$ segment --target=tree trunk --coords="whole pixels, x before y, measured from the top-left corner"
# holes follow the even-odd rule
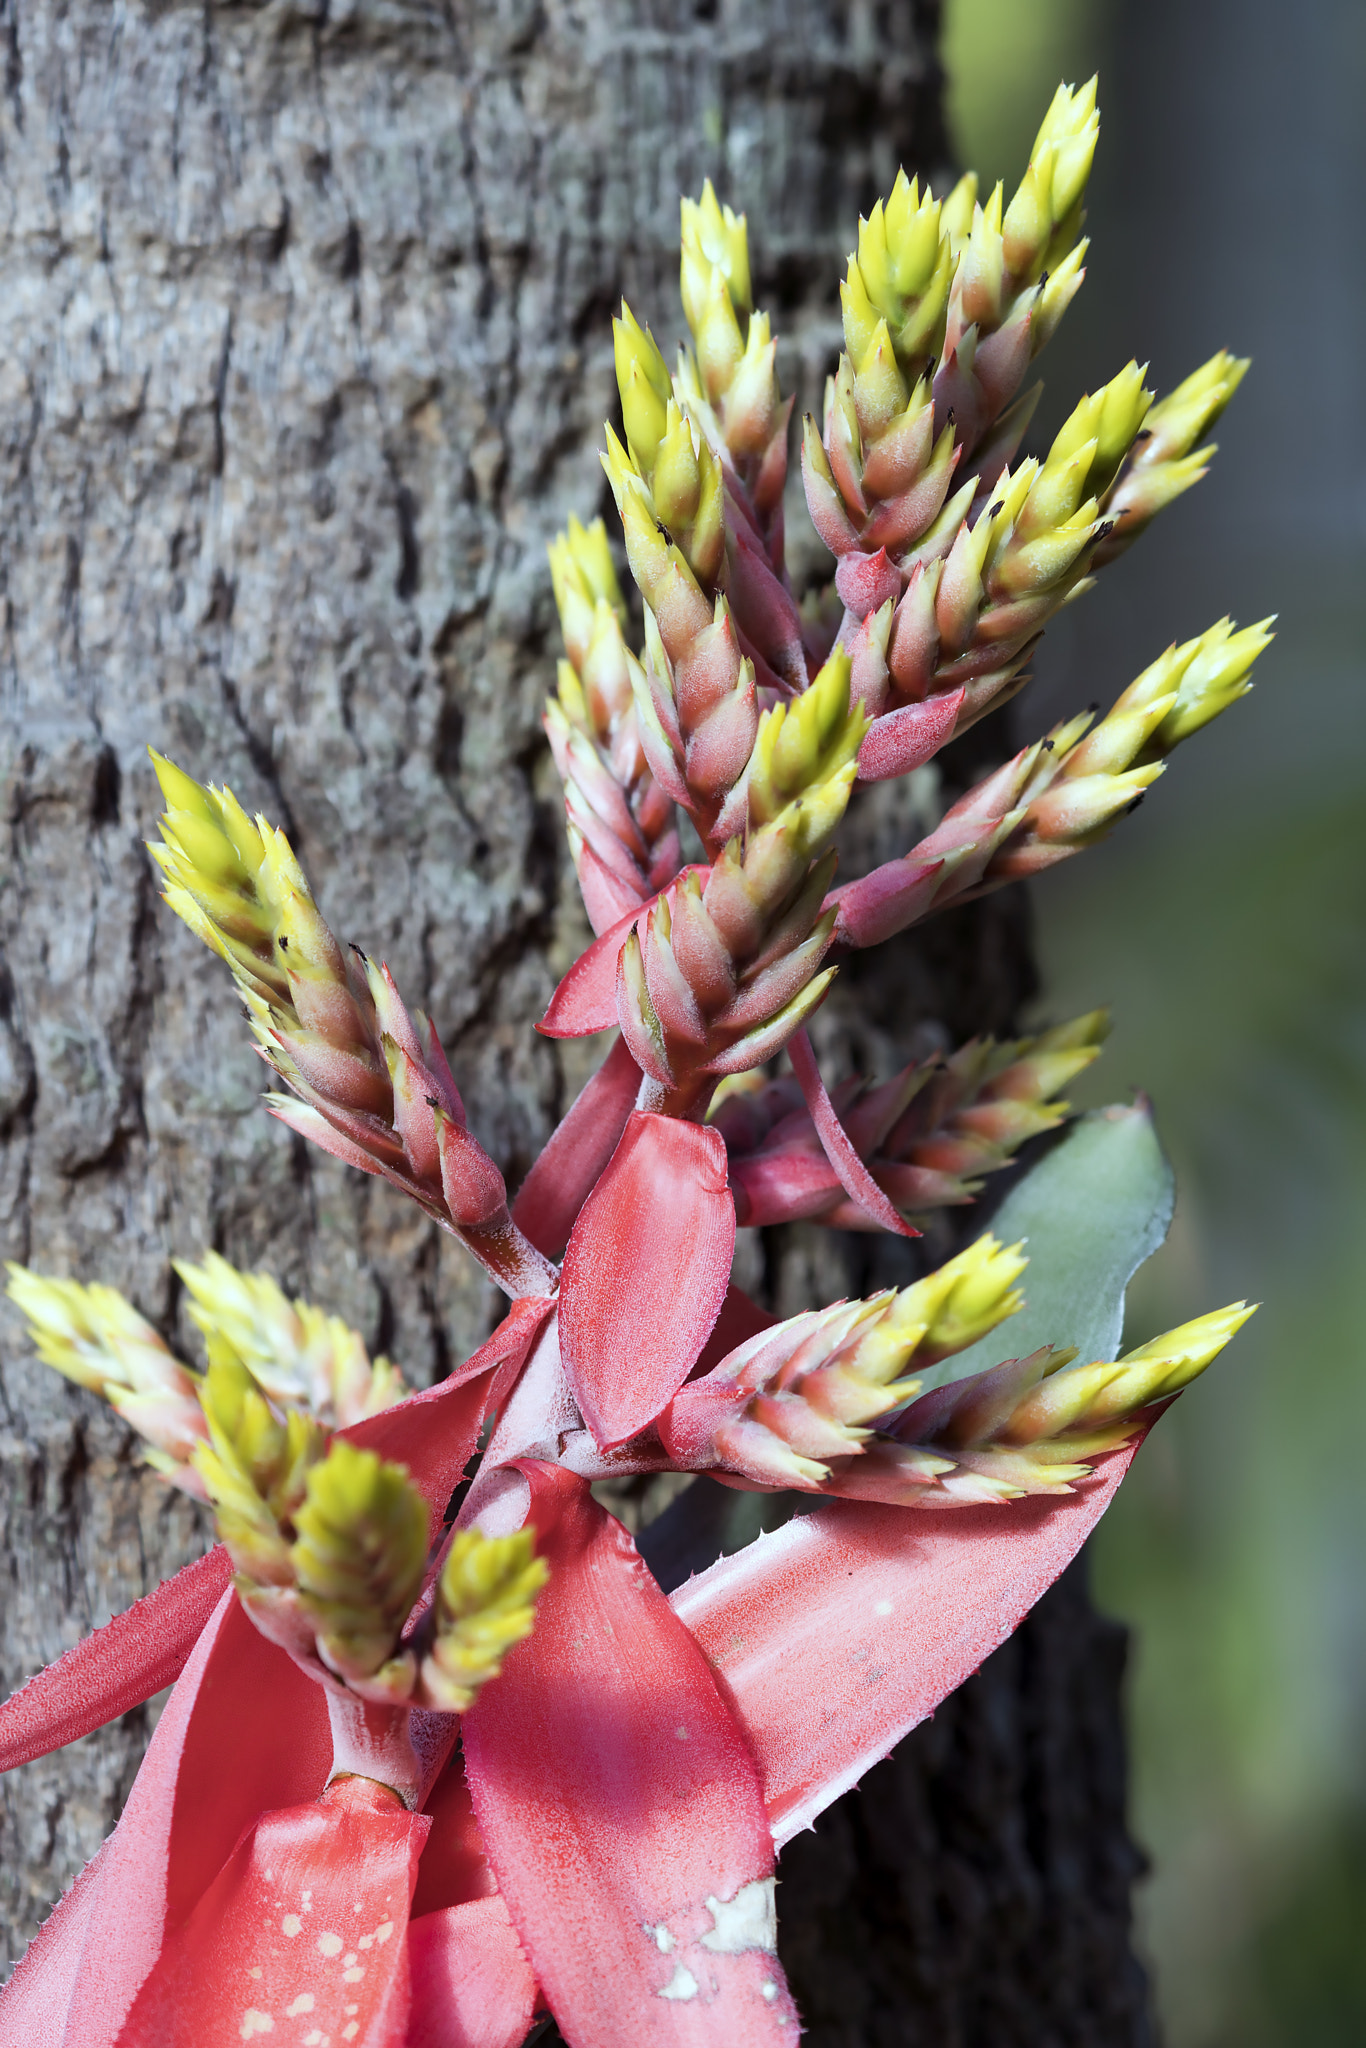
[[[664,335],[677,330],[677,198],[708,176],[751,217],[759,292],[785,331],[784,382],[810,404],[838,347],[834,287],[855,219],[896,171],[944,161],[932,0],[739,0],[651,6],[647,0],[272,0],[268,6],[164,0],[3,1],[5,252],[0,344],[8,853],[0,1038],[4,1251],[45,1270],[118,1282],[173,1340],[190,1340],[170,1257],[215,1248],[346,1314],[420,1382],[439,1376],[486,1333],[498,1299],[461,1252],[391,1191],[309,1151],[258,1110],[259,1077],[225,974],[160,906],[142,843],[157,810],[148,743],[284,823],[332,921],[390,961],[405,992],[434,1013],[485,1139],[515,1183],[596,1054],[539,1040],[529,1026],[585,936],[538,721],[557,637],[542,544],[566,512],[604,501],[594,450],[613,402],[609,317],[623,288]],[[783,1859],[786,1952],[817,2043],[1138,2041],[1142,2001],[1129,1955],[1115,1644],[1073,1579],[953,1703]],[[205,1546],[199,1513],[148,1475],[112,1414],[32,1361],[10,1324],[3,1367],[4,1683],[10,1687]],[[886,1062],[926,1020],[954,1035],[1008,1024],[1030,977],[1019,911],[996,898],[854,972],[822,1028],[829,1057]],[[0,1887],[10,1957],[116,1818],[152,1722],[147,1710],[5,1780]],[[785,1309],[882,1268],[895,1249],[805,1230],[748,1245],[753,1280]],[[912,793],[856,824],[862,838],[908,843]]]

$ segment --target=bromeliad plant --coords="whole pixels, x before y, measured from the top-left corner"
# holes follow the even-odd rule
[[[1097,134],[1094,86],[1058,91],[1010,207],[966,178],[942,201],[902,176],[861,227],[842,292],[845,352],[802,436],[802,484],[835,576],[799,604],[783,564],[789,421],[767,317],[753,308],[745,224],[706,190],[682,206],[682,296],[692,339],[673,369],[626,307],[614,333],[623,425],[604,458],[645,620],[637,653],[604,526],[571,523],[549,550],[566,651],[545,726],[564,783],[569,844],[596,939],[564,979],[540,1028],[552,1036],[620,1032],[514,1199],[474,1133],[434,1024],[406,1007],[386,967],[337,943],[281,830],[159,756],[165,900],[226,963],[278,1086],[271,1113],[351,1166],[387,1179],[465,1246],[512,1302],[489,1341],[442,1384],[415,1395],[340,1322],[215,1256],[180,1269],[208,1355],[194,1370],[115,1291],[12,1269],[11,1291],[48,1363],[115,1404],[164,1478],[212,1507],[219,1546],[34,1679],[0,1710],[0,1761],[38,1756],[177,1682],[118,1828],[42,1929],[0,2002],[0,2040],[80,2040],[88,2048],[253,2039],[516,2048],[544,2009],[578,2048],[791,2042],[799,2026],[775,1952],[774,1853],[979,1664],[1079,1549],[1160,1406],[1205,1368],[1250,1311],[1239,1303],[1117,1358],[1125,1282],[1164,1229],[1169,1187],[1144,1106],[1082,1119],[1012,1191],[995,1227],[912,1285],[774,1321],[732,1282],[736,1226],[796,1219],[915,1237],[915,1217],[973,1200],[986,1178],[1068,1114],[1060,1093],[1100,1051],[1100,1014],[1006,1045],[987,1040],[827,1092],[805,1027],[847,954],[1097,843],[1162,773],[1169,753],[1239,698],[1268,633],[1224,623],[1156,657],[1099,721],[1083,714],[1003,761],[902,856],[858,877],[837,876],[835,836],[861,786],[910,773],[1018,691],[1043,626],[1205,469],[1203,439],[1247,367],[1222,353],[1157,403],[1134,363],[1080,402],[1042,457],[1017,458],[1039,391],[1024,380],[1083,278],[1082,201]],[[660,1473],[700,1475],[636,1544],[593,1493],[597,1481]]]

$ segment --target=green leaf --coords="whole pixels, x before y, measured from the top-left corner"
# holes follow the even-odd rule
[[[923,1375],[926,1387],[950,1383],[1047,1344],[1075,1345],[1083,1362],[1115,1359],[1120,1348],[1126,1288],[1136,1269],[1163,1243],[1175,1203],[1173,1174],[1158,1140],[1146,1100],[1130,1106],[1115,1105],[1088,1113],[1014,1188],[991,1220],[991,1230],[1007,1246],[1025,1238],[1029,1262],[1020,1282],[1027,1304],[977,1344]]]

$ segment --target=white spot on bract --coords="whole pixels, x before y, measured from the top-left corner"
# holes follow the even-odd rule
[[[354,1966],[343,1970],[342,1979],[343,1983],[358,1983],[363,1979],[365,1972],[362,1966]]]
[[[357,2021],[351,2020],[342,2031],[343,2039],[349,2041],[354,2040],[359,2033],[359,2025]]]
[[[876,1603],[874,1613],[878,1616],[883,1617],[890,1616],[893,1612],[893,1604],[889,1601],[884,1600]]]
[[[710,1896],[704,1901],[714,1920],[714,1928],[700,1936],[701,1945],[715,1953],[736,1954],[754,1950],[776,1953],[775,1879],[770,1877],[763,1880],[755,1880],[741,1887],[732,1900],[724,1902]]]
[[[344,1966],[349,1968],[357,1962],[357,1955],[354,1950],[348,1952],[343,1959]]]
[[[325,2038],[321,2030],[314,2027],[304,2038],[304,2048],[319,2048]]]
[[[685,1726],[679,1726],[675,1732],[677,1740],[688,1740],[688,1732]]]
[[[344,2014],[349,2017],[359,2012],[359,2004],[347,2004],[344,2008]]]
[[[373,1946],[375,1937],[372,1933],[359,1938],[358,1944],[358,1948],[363,1951],[367,1950]]]
[[[253,1981],[260,1981],[263,1975],[262,1967],[258,1966],[254,1966],[248,1972],[249,1978]]]
[[[312,2012],[315,2007],[315,1996],[310,1992],[301,1992],[285,2010],[285,2017],[294,2018]]]
[[[668,1954],[676,1947],[676,1938],[664,1922],[652,1927],[647,1924],[645,1930],[647,1934],[651,1935],[658,1949],[663,1953]]]
[[[664,1999],[686,2001],[696,1996],[698,1989],[697,1980],[681,1961],[676,1967],[673,1975],[669,1982],[657,1995]]]
[[[319,1952],[326,1958],[330,1959],[341,1953],[343,1946],[342,1939],[334,1933],[325,1933],[318,1938],[316,1946]]]
[[[761,1986],[761,1994],[766,2001],[771,2001],[778,1996],[778,1986],[771,1980],[766,1980]]]
[[[312,1910],[312,1889],[305,1889],[302,1894],[301,1910],[306,1914]]]
[[[287,1938],[296,1938],[302,1931],[303,1923],[298,1915],[292,1913],[285,1916],[281,1924],[281,1930]]]
[[[390,1938],[394,1930],[394,1923],[390,1920],[386,1920],[375,1929],[375,1941],[382,1946]]]
[[[238,2036],[245,2041],[273,2031],[273,2021],[270,2014],[254,2008],[247,2008],[243,2014]]]

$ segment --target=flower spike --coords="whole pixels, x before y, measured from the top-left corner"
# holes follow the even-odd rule
[[[675,804],[652,773],[640,736],[634,679],[641,667],[624,639],[625,612],[601,519],[586,529],[573,519],[548,550],[568,659],[560,663],[557,697],[548,701],[543,722],[564,787],[569,844],[591,920],[598,931],[608,929],[627,910],[646,900],[676,872],[680,861]]]
[[[501,1174],[465,1127],[465,1111],[433,1027],[410,1017],[387,970],[358,955],[350,968],[318,909],[284,833],[259,817],[253,825],[229,790],[206,788],[154,752],[152,758],[168,805],[161,843],[149,848],[167,880],[166,901],[231,968],[262,1056],[300,1100],[273,1094],[267,1104],[281,1120],[360,1170],[383,1176],[415,1199],[428,1215],[465,1243],[495,1280],[513,1294],[550,1292],[554,1271],[510,1221]]]
[[[1195,447],[1223,413],[1250,366],[1250,359],[1234,357],[1222,349],[1149,412],[1144,431],[1106,503],[1113,528],[1095,555],[1097,567],[1119,556],[1158,513],[1204,475],[1215,446]]]
[[[205,1499],[203,1485],[190,1459],[206,1433],[198,1396],[199,1377],[180,1362],[149,1323],[112,1287],[49,1279],[11,1261],[7,1294],[25,1317],[40,1358],[70,1380],[103,1396],[149,1445],[145,1459],[173,1485],[196,1498]]]
[[[1109,1027],[1107,1014],[1099,1010],[1031,1038],[997,1044],[991,1037],[971,1041],[946,1058],[935,1057],[871,1088],[855,1082],[835,1091],[835,1106],[859,1155],[903,1217],[912,1220],[936,1208],[970,1203],[987,1175],[1007,1166],[1022,1143],[1060,1125],[1070,1108],[1058,1093],[1098,1056]],[[823,1151],[795,1077],[766,1081],[761,1074],[745,1074],[722,1083],[707,1114],[726,1139],[739,1220],[755,1226],[800,1217],[865,1232],[874,1227],[865,1209],[848,1199]]]
[[[200,1267],[181,1259],[172,1263],[190,1293],[189,1315],[208,1339],[217,1335],[231,1345],[263,1392],[279,1405],[304,1407],[328,1427],[343,1427],[394,1406],[407,1392],[401,1372],[385,1357],[369,1360],[363,1339],[343,1322],[302,1300],[289,1301],[270,1275],[241,1273],[211,1250]]]
[[[438,1579],[432,1644],[422,1663],[422,1690],[433,1705],[450,1712],[463,1712],[473,1701],[480,1687],[498,1675],[508,1651],[532,1632],[536,1596],[549,1575],[545,1560],[535,1555],[533,1532],[525,1529],[504,1537],[487,1537],[472,1528],[455,1534]]]
[[[861,706],[850,702],[851,663],[839,646],[804,695],[763,715],[738,799],[744,799],[736,836],[728,840],[705,881],[690,872],[665,892],[624,943],[618,971],[617,1014],[635,1060],[668,1100],[704,1105],[718,1076],[759,1066],[782,1047],[822,999],[831,975],[822,967],[834,920],[821,906],[835,864],[829,848],[853,787],[867,720]]]
[[[404,1466],[327,1432],[293,1411],[282,1419],[228,1354],[212,1363],[202,1396],[211,1439],[196,1455],[222,1538],[236,1567],[238,1594],[256,1626],[322,1682],[375,1706],[461,1712],[500,1669],[505,1654],[532,1626],[535,1595],[547,1576],[526,1535],[495,1540],[471,1531],[456,1537],[437,1582],[435,1600],[415,1629],[408,1625],[426,1573],[429,1508]]]
[[[1014,1283],[1027,1265],[1019,1245],[1006,1249],[988,1234],[927,1278],[901,1291],[798,1316],[740,1346],[703,1378],[687,1382],[659,1425],[666,1447],[685,1469],[720,1469],[757,1484],[819,1491],[837,1461],[861,1454],[874,1422],[912,1397],[921,1382],[906,1376],[909,1365],[929,1366],[977,1341],[1023,1304]]]
[[[396,1653],[399,1635],[420,1590],[426,1560],[427,1509],[402,1468],[337,1438],[325,1458],[308,1471],[305,1497],[292,1516],[296,1536],[289,1552],[299,1604],[317,1626],[317,1653],[327,1667],[345,1680],[405,1696],[412,1691],[416,1672],[411,1654]]]
[[[1226,619],[1146,669],[1093,729],[1091,713],[1063,723],[979,784],[950,809],[938,828],[907,855],[834,892],[839,911],[837,938],[857,946],[873,944],[923,917],[931,908],[983,893],[1005,882],[1037,873],[1102,840],[1163,772],[1165,754],[1247,693],[1249,670],[1271,639],[1268,620],[1238,633]]]
[[[1046,1349],[920,1396],[858,1463],[837,1468],[827,1490],[843,1496],[934,1507],[1002,1502],[1028,1494],[1065,1494],[1092,1469],[1087,1461],[1127,1443],[1143,1427],[1143,1411],[1187,1386],[1213,1361],[1256,1309],[1241,1302],[1183,1325],[1112,1362],[1071,1365],[1072,1351]]]

